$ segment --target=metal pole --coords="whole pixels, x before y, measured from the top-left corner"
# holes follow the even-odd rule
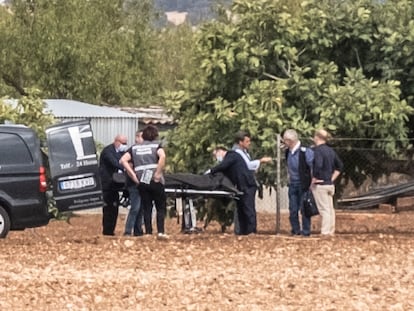
[[[280,134],[277,134],[276,137],[276,234],[278,234],[280,230],[280,214],[281,194],[281,142],[281,138]]]

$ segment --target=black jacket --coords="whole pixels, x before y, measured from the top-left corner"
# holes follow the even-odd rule
[[[257,187],[255,181],[254,172],[248,169],[247,165],[243,158],[237,152],[233,151],[227,151],[226,155],[221,163],[211,169],[211,173],[221,172],[230,179],[232,183],[236,185],[237,189],[243,192],[248,188]]]
[[[99,168],[101,179],[102,187],[102,191],[119,190],[120,186],[119,184],[114,183],[112,177],[113,173],[118,172],[118,170],[124,170],[123,166],[118,163],[123,154],[122,152],[117,152],[113,144],[110,144],[103,149],[100,155],[100,159]]]
[[[320,184],[325,185],[329,185],[334,183],[331,180],[332,175],[335,170],[342,172],[343,168],[343,163],[336,153],[333,148],[325,144],[321,144],[314,148],[314,157],[313,176],[318,179],[323,180]]]
[[[298,158],[299,160],[298,167],[299,171],[299,175],[301,182],[302,190],[305,191],[309,190],[309,188],[311,184],[312,178],[312,174],[311,169],[308,165],[306,161],[306,152],[307,148],[305,147],[300,147],[299,152]],[[285,155],[286,161],[290,155],[289,150],[288,148],[285,152]]]

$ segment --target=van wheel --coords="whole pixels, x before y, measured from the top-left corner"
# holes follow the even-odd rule
[[[6,210],[1,206],[0,207],[0,238],[5,238],[7,235],[10,229],[10,219],[8,214]]]

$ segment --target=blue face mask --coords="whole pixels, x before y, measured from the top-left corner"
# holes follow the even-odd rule
[[[219,161],[219,163],[223,161],[223,156],[222,155],[217,155],[216,157],[218,163]]]
[[[118,151],[121,152],[126,152],[128,150],[128,146],[126,144],[122,144],[118,147]]]

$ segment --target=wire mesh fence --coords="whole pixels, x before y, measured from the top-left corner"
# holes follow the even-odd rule
[[[414,174],[412,140],[397,141],[362,138],[335,138],[328,143],[338,154],[344,164],[344,169],[336,183],[336,193],[334,199],[336,209],[354,210],[359,209],[373,209],[378,207],[380,203],[395,202],[395,197],[414,195]],[[256,197],[256,207],[258,212],[276,213],[276,231],[280,221],[279,213],[288,212],[288,183],[286,162],[282,145],[278,145],[279,150],[274,165],[276,177],[276,186],[263,188],[263,198]],[[302,145],[312,147],[313,143],[309,137],[301,140]],[[400,151],[393,154],[385,151],[395,147]],[[280,134],[277,139],[280,141]]]

